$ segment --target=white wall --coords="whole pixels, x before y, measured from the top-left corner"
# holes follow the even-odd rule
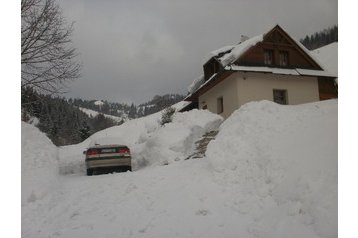
[[[288,104],[293,105],[311,102],[315,101],[319,101],[319,96],[318,81],[316,77],[297,76],[289,75],[280,75],[257,73],[241,73],[239,74],[235,73],[237,82],[238,98],[238,105],[241,106],[246,103],[252,101],[265,100],[263,99],[273,101],[273,89],[282,89],[287,90]]]
[[[231,115],[231,113],[244,104],[251,101],[268,100],[273,101],[273,89],[282,89],[287,90],[288,104],[292,105],[306,103],[315,101],[319,101],[318,81],[316,77],[297,76],[287,75],[279,75],[259,73],[243,73],[234,73],[204,94],[199,97],[199,108],[203,108],[205,104],[211,112],[217,113],[217,98],[223,97],[224,107],[224,111],[220,115],[226,118]]]
[[[213,113],[217,113],[217,98],[223,97],[223,106],[224,112],[219,114],[225,118],[226,118],[235,110],[239,107],[238,102],[237,80],[234,73],[233,74],[215,86],[203,95],[199,97],[199,108],[202,109],[204,105],[207,105],[207,109]]]

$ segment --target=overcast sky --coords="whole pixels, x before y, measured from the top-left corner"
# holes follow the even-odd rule
[[[202,74],[202,67],[203,61],[210,51],[239,42],[241,35],[253,36],[264,33],[277,24],[284,28],[290,35],[298,39],[325,28],[338,24],[338,0],[176,0],[60,0],[60,4],[68,21],[75,21],[75,28],[72,38],[75,46],[80,54],[78,60],[83,63],[82,77],[76,81],[70,84],[70,91],[66,96],[88,99],[95,99],[108,100],[114,102],[133,102],[137,104],[147,101],[157,94],[174,93],[186,94],[188,85],[196,78]]]

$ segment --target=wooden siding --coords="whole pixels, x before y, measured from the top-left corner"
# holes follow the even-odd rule
[[[264,40],[253,47],[249,50],[234,63],[238,65],[253,66],[264,66],[264,51],[267,50],[273,50],[273,65],[265,65],[265,66],[280,67],[284,67],[279,65],[279,55],[280,51],[286,51],[288,54],[288,65],[284,68],[297,68],[316,69],[320,70],[321,69],[318,64],[297,45],[278,25],[265,35]]]
[[[335,83],[333,78],[321,77],[318,78],[319,96],[320,100],[325,100],[329,99],[338,98],[338,89]]]
[[[203,68],[204,72],[204,79],[205,81],[209,79],[213,74],[218,72],[223,69],[222,68],[219,62],[213,57],[205,64],[204,64]]]

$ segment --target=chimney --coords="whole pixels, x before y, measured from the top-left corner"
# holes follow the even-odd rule
[[[245,35],[241,35],[241,38],[240,43],[241,43],[249,39],[249,37]]]

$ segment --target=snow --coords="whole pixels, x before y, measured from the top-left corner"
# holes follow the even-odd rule
[[[128,120],[128,115],[125,114],[121,117],[119,117],[111,115],[101,113],[105,117],[113,120],[116,122],[121,122],[123,120]],[[99,112],[89,109],[80,107],[78,107],[79,109],[80,110],[90,116],[93,117],[98,116],[96,115],[100,114]]]
[[[296,106],[283,106],[267,101],[248,103],[235,112],[221,125],[219,133],[214,141],[208,145],[207,157],[212,167],[217,173],[218,180],[232,188],[233,193],[230,199],[234,206],[239,212],[253,217],[250,226],[253,232],[259,237],[337,237],[337,176],[338,113],[337,100],[320,102]]]
[[[299,74],[303,75],[314,76],[322,76],[335,77],[338,76],[334,74],[324,70],[323,71],[321,70],[314,70],[306,69],[296,68],[296,70]]]
[[[46,135],[39,131],[39,129],[32,125],[22,122],[21,123],[21,147],[22,151],[21,162],[22,183],[21,190],[22,195],[21,200],[22,206],[26,205],[26,203],[30,203],[42,198],[55,188],[56,183],[58,176],[58,160],[57,155],[58,151],[56,146],[52,143]]]
[[[240,56],[253,46],[254,46],[258,43],[263,41],[263,34],[256,36],[249,39],[243,42],[242,42],[234,47],[231,52],[226,54],[220,58],[219,59],[219,60],[224,67],[235,62]]]
[[[316,70],[297,68],[293,69],[277,68],[273,67],[255,66],[244,66],[234,65],[230,65],[225,67],[226,70],[244,71],[255,72],[273,73],[276,74],[291,75],[318,76],[322,76],[335,77],[336,75],[332,73],[325,70]]]
[[[236,45],[228,45],[230,46],[225,46],[219,49],[211,51],[204,60],[205,63],[213,57],[217,57],[220,54],[226,53],[227,51],[227,53],[231,51],[235,46]]]
[[[317,49],[310,52],[318,59],[318,60],[325,70],[337,76],[338,76],[338,42],[334,42],[330,44]]]
[[[149,165],[158,165],[172,163],[173,161],[182,160],[193,152],[193,142],[205,133],[218,126],[222,122],[222,117],[207,111],[192,110],[191,112],[177,113],[173,119],[173,123],[168,124],[164,127],[160,126],[159,122],[161,118],[162,112],[155,113],[146,117],[130,120],[119,126],[114,126],[98,132],[94,134],[80,144],[68,146],[60,148],[60,170],[62,174],[68,174],[81,172],[84,173],[84,165],[82,152],[87,148],[96,144],[123,144],[128,146],[132,153],[132,164],[134,171]],[[172,106],[178,111],[190,102],[181,101]],[[186,120],[182,119],[184,114]]]
[[[230,70],[241,71],[260,72],[271,73],[289,75],[299,75],[299,73],[294,69],[275,68],[271,67],[252,66],[247,66],[229,65],[231,66],[226,66],[225,69]]]
[[[100,100],[98,100],[94,102],[94,105],[101,106],[105,103]]]
[[[39,124],[40,120],[36,117],[32,116],[32,118],[31,116],[27,122],[28,123],[32,125],[37,126]]]
[[[201,76],[197,78],[189,85],[188,90],[189,93],[194,93],[204,82],[204,75],[201,75]]]
[[[267,101],[255,102],[244,105],[219,126],[223,118],[204,109],[175,114],[173,122],[159,127],[160,113],[133,120],[97,133],[81,144],[66,146],[56,149],[45,135],[32,126],[22,123],[22,134],[23,188],[25,201],[22,205],[22,236],[30,238],[55,237],[205,237],[245,237],[249,238],[266,237],[337,237],[337,99],[297,106],[282,106]],[[132,172],[86,177],[83,169],[75,169],[78,164],[83,164],[82,150],[95,140],[103,140],[109,142],[123,142],[131,148],[136,169]],[[182,160],[193,148],[194,142],[204,133],[219,127],[220,131],[215,140],[211,141],[205,157],[201,159]],[[42,189],[41,195],[27,201],[29,190]],[[56,170],[58,156],[60,173]],[[42,163],[32,163],[37,159]],[[174,107],[184,106],[180,103]]]

